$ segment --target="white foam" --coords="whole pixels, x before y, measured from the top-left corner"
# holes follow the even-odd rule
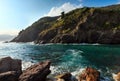
[[[70,73],[74,76],[76,76],[83,72],[84,69],[85,71],[85,68],[82,68],[77,70],[73,72]]]
[[[65,52],[69,52],[69,51],[73,53],[71,54],[78,54],[85,53],[83,51],[74,49],[70,49]]]
[[[28,68],[29,67],[35,63],[29,62],[22,61],[22,70],[24,70]]]

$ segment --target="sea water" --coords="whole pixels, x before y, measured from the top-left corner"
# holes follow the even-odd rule
[[[0,58],[2,58],[8,56],[9,56],[16,59],[21,59],[23,64],[23,66],[22,64],[23,70],[35,63],[37,63],[41,61],[47,60],[51,60],[52,64],[51,65],[52,74],[54,75],[66,72],[70,72],[74,75],[76,75],[81,72],[84,68],[88,67],[92,67],[95,68],[101,72],[101,76],[105,77],[109,79],[113,78],[112,77],[112,73],[116,73],[120,71],[120,45],[109,45],[91,44],[41,44],[39,45],[31,43],[0,43]]]

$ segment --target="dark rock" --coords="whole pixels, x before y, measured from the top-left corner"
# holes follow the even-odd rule
[[[9,72],[0,73],[0,81],[18,81],[18,77],[19,77],[17,72],[15,71],[7,71]]]
[[[82,72],[78,78],[78,81],[99,81],[100,79],[100,72],[95,69],[91,68],[87,67],[89,68],[87,68]]]
[[[112,42],[110,43],[116,44],[120,44],[120,36],[119,38],[120,34],[120,30],[119,30],[116,32],[115,33],[113,36]]]
[[[41,62],[37,64],[33,65],[25,70],[20,76],[19,79],[19,81],[46,81],[46,79],[47,75],[52,71],[49,70],[51,62],[49,61],[43,61],[45,62]]]
[[[71,80],[72,76],[71,73],[66,73],[59,75],[54,78],[57,78],[57,81],[73,81]]]
[[[19,74],[23,73],[22,72],[21,60],[15,59],[10,58],[12,57],[6,57],[1,59],[0,60],[0,73],[2,73],[10,71],[15,71]]]

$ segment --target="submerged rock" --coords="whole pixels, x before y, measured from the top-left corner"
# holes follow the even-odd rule
[[[19,81],[46,81],[47,74],[48,75],[51,71],[50,70],[50,66],[51,62],[49,61],[43,61],[45,62],[41,62],[37,64],[33,65],[25,70],[20,76],[19,79]]]
[[[79,81],[99,81],[100,79],[100,72],[95,69],[91,68],[87,67],[89,68],[87,68],[79,75],[78,80]]]

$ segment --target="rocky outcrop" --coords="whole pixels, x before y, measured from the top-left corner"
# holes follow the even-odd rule
[[[37,64],[33,65],[25,70],[20,76],[19,79],[19,81],[46,81],[46,79],[47,75],[52,71],[49,70],[51,62],[49,61],[43,61],[45,62],[41,62]]]
[[[20,74],[21,74],[22,70],[22,65],[21,67],[22,63],[21,65],[21,60],[15,59],[10,58],[12,57],[7,57],[0,59],[0,73],[11,71],[15,71]]]
[[[100,81],[100,72],[92,68],[88,68],[90,67],[87,68],[82,72],[78,78],[78,81]]]
[[[18,78],[22,72],[21,62],[22,61],[17,59],[13,59],[10,57],[6,57],[1,59],[0,60],[0,81],[18,81]]]
[[[0,61],[0,81],[46,81],[47,77],[47,75],[51,72],[50,70],[50,66],[51,62],[49,61],[40,62],[40,63],[33,65],[22,72],[21,62],[22,61],[17,59],[13,59],[10,57],[4,57],[6,58],[2,58]]]

